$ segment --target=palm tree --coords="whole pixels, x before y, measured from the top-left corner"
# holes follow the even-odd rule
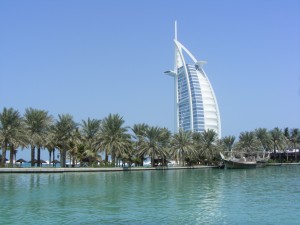
[[[145,136],[145,141],[139,151],[139,155],[147,155],[151,157],[151,164],[153,168],[155,165],[155,158],[158,157],[162,157],[163,159],[164,160],[168,154],[168,143],[170,143],[171,132],[167,129],[166,128],[154,127],[150,126],[146,131]]]
[[[267,130],[266,128],[259,128],[254,130],[256,137],[260,143],[262,149],[265,151],[269,150],[271,145],[271,138],[270,134]]]
[[[100,133],[97,143],[98,141],[98,146],[105,150],[107,156],[109,154],[111,155],[112,163],[113,166],[116,166],[116,161],[117,157],[121,155],[130,145],[131,143],[130,138],[130,134],[126,132],[128,132],[128,128],[123,126],[125,122],[123,119],[119,114],[109,114],[102,122],[102,124],[100,128]],[[107,162],[107,157],[105,158],[106,162]]]
[[[27,146],[27,142],[28,142],[26,133],[24,128],[24,124],[23,123],[21,128],[20,126],[17,136],[13,139],[12,140],[10,144],[9,144],[8,148],[10,151],[10,167],[13,167],[13,161],[17,159],[16,156],[18,150],[15,150],[20,147],[23,148],[25,148]]]
[[[239,136],[239,140],[237,144],[238,151],[239,150],[244,151],[251,154],[258,149],[259,143],[254,132],[241,132]]]
[[[12,166],[13,164],[14,152],[16,144],[17,145],[25,145],[26,137],[24,131],[24,126],[22,118],[19,112],[20,111],[15,110],[12,108],[6,109],[8,108],[4,108],[2,112],[1,114],[0,112],[0,140],[2,144],[2,155],[1,166],[5,165],[6,151],[9,145],[10,149],[10,165]]]
[[[288,150],[292,148],[291,138],[289,129],[287,126],[285,129],[284,127],[283,133],[286,145],[284,149],[286,154],[286,160],[288,163],[289,157],[288,159],[289,153],[288,155]]]
[[[82,139],[82,143],[84,150],[82,153],[82,157],[94,158],[95,160],[97,157],[97,152],[99,149],[99,145],[97,148],[97,136],[98,138],[100,132],[101,120],[96,119],[92,119],[88,118],[87,120],[82,120],[81,129],[80,131]]]
[[[42,147],[46,144],[49,130],[52,123],[52,118],[48,113],[47,111],[43,110],[35,109],[31,108],[27,108],[24,115],[27,133],[28,133],[29,143],[31,147],[31,166],[34,166],[35,156],[35,149],[36,147],[38,151],[37,154],[37,166],[41,166],[40,159],[40,151]]]
[[[92,141],[98,135],[100,130],[101,120],[96,119],[92,119],[88,118],[85,122],[85,120],[82,120],[81,128],[82,126],[81,133],[82,135],[85,140]]]
[[[283,133],[282,130],[277,127],[274,128],[274,129],[270,131],[272,146],[273,144],[274,155],[276,154],[276,150],[283,149],[285,144],[285,138]],[[281,153],[279,156],[281,157]],[[281,161],[281,158],[280,159]]]
[[[194,148],[193,147],[193,139],[192,132],[190,131],[185,131],[182,129],[180,129],[179,132],[174,134],[173,136],[172,143],[172,147],[174,150],[175,155],[179,158],[180,161],[182,166],[184,166],[185,157],[193,152]]]
[[[171,148],[170,142],[171,144],[171,131],[164,127],[162,128],[161,129],[161,136],[160,145],[161,145],[158,152],[160,157],[162,158],[162,160],[163,166],[166,162],[166,159],[169,157]]]
[[[221,141],[222,141],[222,143],[224,146],[226,150],[227,151],[231,152],[235,141],[235,136],[226,136],[224,137],[223,137]]]
[[[217,133],[213,130],[212,129],[208,129],[201,133],[200,134],[200,143],[202,155],[204,155],[207,160],[212,163],[219,153],[218,149],[217,140],[218,142],[218,137]]]
[[[52,157],[52,161],[54,162],[55,158],[55,149],[56,145],[55,140],[55,135],[53,131],[53,125],[51,125],[47,136],[45,145],[43,146],[48,150],[49,156],[49,165],[50,167],[51,159],[51,155]],[[54,164],[53,162],[53,167],[55,166],[55,162]]]
[[[292,144],[293,148],[295,151],[295,159],[296,163],[298,161],[297,158],[297,152],[296,150],[297,144],[300,144],[300,134],[299,129],[295,128],[291,130],[291,136],[290,140]]]
[[[285,148],[284,147],[284,141],[285,143],[284,138],[285,140],[282,130],[277,127],[274,128],[274,129],[270,131],[271,139],[273,147],[274,153],[276,153],[276,150],[281,149]]]
[[[290,134],[289,129],[288,127],[285,127],[283,131],[283,133],[287,141],[288,140],[289,142],[290,138]]]
[[[74,166],[77,161],[82,159],[79,151],[83,145],[83,139],[80,132],[79,131],[77,127],[74,132],[72,134],[68,144],[68,148],[69,148],[67,153],[68,153],[70,161],[70,164],[71,162]]]
[[[143,123],[139,124],[134,124],[134,126],[132,128],[133,133],[134,133],[133,137],[135,141],[134,144],[134,149],[137,154],[140,150],[142,146],[145,141],[146,135],[146,130],[150,127],[147,124]],[[139,155],[138,165],[143,166],[144,156],[142,153],[141,155]]]
[[[58,116],[58,120],[56,121],[54,126],[53,129],[55,136],[54,138],[58,148],[60,151],[61,159],[60,157],[61,163],[61,167],[65,167],[66,165],[66,153],[69,147],[69,144],[71,140],[73,133],[75,130],[77,125],[74,121],[72,116],[69,114],[59,114]]]
[[[271,145],[272,145],[270,133],[268,132],[266,128],[257,128],[259,129],[255,129],[255,132],[254,130],[257,139],[260,143],[260,147],[263,151],[263,159],[265,155],[265,152],[271,149]]]

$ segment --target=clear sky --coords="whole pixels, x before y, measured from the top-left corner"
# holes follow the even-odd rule
[[[68,113],[74,116],[75,121],[79,122],[83,119],[92,118],[102,119],[110,113],[117,113],[124,117],[127,126],[142,122],[155,126],[167,127],[174,132],[174,86],[173,79],[162,74],[166,70],[173,69],[174,61],[174,20],[178,22],[178,40],[189,49],[198,60],[208,61],[204,68],[214,89],[220,109],[222,124],[222,136],[233,135],[238,136],[241,131],[251,131],[257,128],[300,128],[300,0],[229,0],[225,1],[215,0],[150,0],[90,0],[86,1],[70,0],[0,0],[0,111],[5,107],[12,107],[23,113],[27,107],[48,110],[56,119],[58,114]]]

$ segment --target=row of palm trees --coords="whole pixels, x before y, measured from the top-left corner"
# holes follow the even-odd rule
[[[81,164],[86,163],[90,165],[101,163],[112,166],[119,166],[121,162],[143,166],[144,157],[151,157],[151,165],[155,166],[158,161],[165,162],[170,159],[175,160],[181,165],[206,164],[215,164],[219,162],[219,152],[232,151],[241,151],[249,153],[293,149],[299,148],[300,142],[300,133],[298,128],[289,129],[288,127],[282,130],[277,127],[269,131],[264,128],[259,128],[254,131],[240,133],[238,141],[234,136],[226,136],[219,140],[215,131],[209,130],[200,133],[181,130],[177,133],[172,134],[168,129],[156,126],[151,126],[144,123],[138,124],[134,124],[133,127],[127,127],[123,118],[118,114],[110,114],[102,120],[98,119],[90,119],[84,120],[80,123],[76,123],[70,114],[60,114],[56,120],[47,111],[38,109],[27,108],[22,116],[19,111],[12,108],[4,108],[0,115],[0,140],[2,152],[2,156],[6,156],[6,151],[10,150],[10,166],[13,166],[14,153],[17,148],[30,148],[31,154],[31,167],[37,162],[37,166],[41,166],[41,161],[40,157],[42,148],[49,150],[49,162],[54,157],[56,149],[61,153],[60,162],[62,167],[66,166],[67,156],[73,164],[79,163]],[[1,166],[5,166],[5,157],[1,157]],[[106,155],[102,161],[101,154]],[[37,161],[34,160],[37,154]],[[111,159],[109,162],[109,155]],[[295,158],[297,162],[296,154]]]

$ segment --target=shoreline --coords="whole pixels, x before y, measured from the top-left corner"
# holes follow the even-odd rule
[[[300,165],[300,163],[268,163],[267,166],[278,166],[293,165]]]
[[[137,171],[159,170],[168,170],[189,169],[194,169],[219,168],[219,166],[206,166],[202,165],[204,166],[185,166],[163,167],[108,167],[104,168],[86,167],[65,168],[45,167],[34,167],[12,168],[0,168],[0,174],[3,173],[60,173],[81,172],[106,172]],[[300,165],[300,163],[269,163],[265,166],[283,166],[296,165]]]
[[[190,167],[184,166],[177,166],[175,167],[122,167],[100,168],[87,167],[73,168],[46,168],[38,167],[40,168],[35,167],[21,168],[0,168],[0,173],[60,173],[79,172],[112,172],[131,171],[135,171],[156,170],[167,170],[188,169],[195,169],[214,168],[218,168],[218,166],[188,166]]]

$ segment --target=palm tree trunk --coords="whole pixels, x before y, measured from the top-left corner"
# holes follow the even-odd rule
[[[55,148],[53,148],[53,168],[55,166],[54,162],[55,158]]]
[[[180,157],[181,155],[180,159],[181,157],[181,163],[183,167],[184,165],[184,151],[182,148],[180,151]]]
[[[62,149],[64,150],[61,150],[61,167],[66,167],[66,150]]]
[[[41,162],[40,155],[40,151],[41,149],[40,148],[42,147],[38,146],[37,153],[37,166],[40,167],[41,167],[41,163],[40,160]]]
[[[72,162],[72,167],[74,164],[74,168],[76,164],[76,160],[74,156],[73,155]]]
[[[69,164],[71,165],[69,165],[71,168],[72,160],[72,156],[73,155],[69,154]]]
[[[141,160],[140,165],[141,166],[143,166],[144,156],[143,154],[140,158],[140,162]]]
[[[35,146],[33,145],[31,145],[31,167],[34,167],[35,163],[34,160],[35,162]]]
[[[105,162],[106,166],[108,162],[108,155],[106,149],[105,151]]]
[[[51,164],[51,155],[52,151],[50,149],[49,154],[49,166],[48,164],[49,168]]]
[[[115,157],[116,159],[115,154],[116,153],[112,152],[111,157],[112,161],[112,165],[115,167],[116,167],[116,162]]]
[[[295,150],[294,156],[295,158],[295,162],[299,161],[297,159],[297,154],[298,154],[296,150],[296,144],[294,142],[293,147],[294,151]]]
[[[154,167],[155,161],[154,163],[155,159],[154,161],[155,157],[155,152],[153,151],[151,158],[151,166]]]
[[[275,159],[277,163],[277,158],[276,145],[274,143],[274,151],[273,149],[274,157],[274,161]]]
[[[14,151],[14,144],[11,145],[10,154],[10,167],[13,167]]]
[[[2,168],[5,164],[6,160],[6,155],[7,143],[8,142],[4,141],[2,147],[2,155],[1,166]]]
[[[64,161],[63,157],[64,159],[63,154],[64,150],[61,149],[60,152],[60,161],[61,167],[65,167]]]
[[[16,162],[17,158],[17,150],[14,150],[14,159]]]

